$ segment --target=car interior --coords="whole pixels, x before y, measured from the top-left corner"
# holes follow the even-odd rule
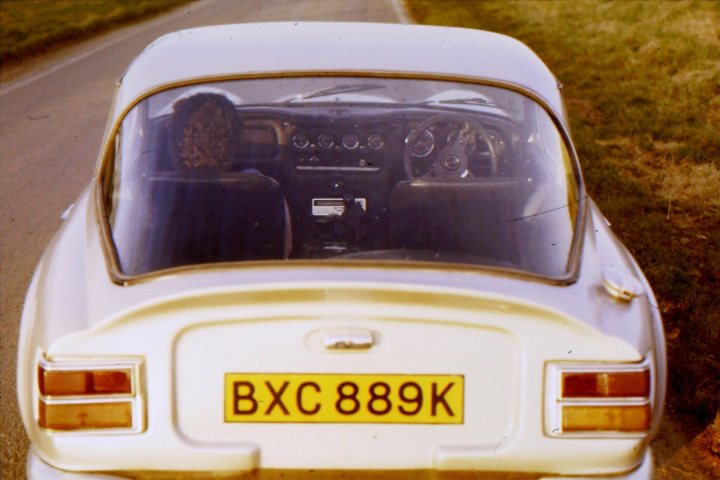
[[[295,105],[244,105],[235,107],[241,126],[231,137],[230,155],[221,168],[183,168],[173,151],[172,112],[152,118],[133,161],[133,181],[120,182],[129,195],[115,195],[108,202],[108,212],[123,270],[132,273],[144,273],[179,266],[240,261],[313,259],[431,261],[479,264],[510,269],[538,269],[540,263],[519,238],[543,239],[548,229],[534,219],[550,205],[568,205],[568,193],[553,187],[557,182],[552,163],[535,144],[543,141],[534,122],[516,122],[500,109],[494,114],[474,112],[452,106],[404,105],[373,103],[315,102]],[[132,210],[132,225],[125,221],[122,233],[118,224],[123,208]],[[133,198],[135,207],[120,207],[119,198]],[[123,243],[143,244],[143,248],[123,248]]]

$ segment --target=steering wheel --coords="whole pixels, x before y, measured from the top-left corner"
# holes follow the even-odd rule
[[[460,179],[474,176],[469,167],[469,159],[476,149],[479,140],[487,146],[490,158],[490,176],[496,176],[498,162],[494,144],[485,128],[473,119],[463,115],[440,114],[429,118],[415,127],[407,137],[403,157],[406,174],[411,179],[437,180]],[[444,133],[445,138],[435,138],[433,131]],[[414,151],[420,147],[422,155]],[[432,141],[431,145],[426,145],[428,140]]]

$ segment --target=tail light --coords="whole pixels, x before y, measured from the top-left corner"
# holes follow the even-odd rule
[[[39,389],[41,394],[47,396],[70,396],[77,395],[86,396],[120,394],[132,394],[132,382],[133,372],[132,368],[81,370],[48,370],[41,365],[39,369]]]
[[[144,417],[142,397],[139,391],[139,361],[131,360],[92,362],[85,363],[81,362],[53,361],[42,359],[38,366],[37,390],[38,394],[37,411],[38,425],[42,428],[55,431],[112,431],[130,432],[142,430]]]
[[[569,435],[612,436],[643,435],[649,431],[652,422],[651,399],[653,392],[649,364],[548,364],[546,379],[546,418],[545,422],[546,432],[554,436]]]

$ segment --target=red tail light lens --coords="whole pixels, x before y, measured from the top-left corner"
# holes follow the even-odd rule
[[[647,397],[650,392],[650,380],[648,370],[641,371],[609,372],[562,372],[561,398],[601,398],[624,397]]]
[[[97,395],[132,394],[132,373],[130,369],[108,370],[46,370],[39,366],[39,387],[41,395],[56,396]]]

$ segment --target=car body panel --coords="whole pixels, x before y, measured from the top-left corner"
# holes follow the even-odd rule
[[[116,122],[124,110],[149,92],[173,84],[213,78],[228,78],[240,75],[251,76],[303,75],[314,72],[345,72],[349,75],[372,72],[381,75],[415,75],[423,77],[452,77],[514,85],[544,99],[559,119],[567,124],[557,81],[544,64],[529,48],[515,39],[495,33],[447,27],[358,23],[292,22],[269,24],[244,24],[241,31],[237,25],[214,26],[175,32],[157,39],[130,66],[122,78],[112,118]],[[238,34],[249,41],[237,42]]]

